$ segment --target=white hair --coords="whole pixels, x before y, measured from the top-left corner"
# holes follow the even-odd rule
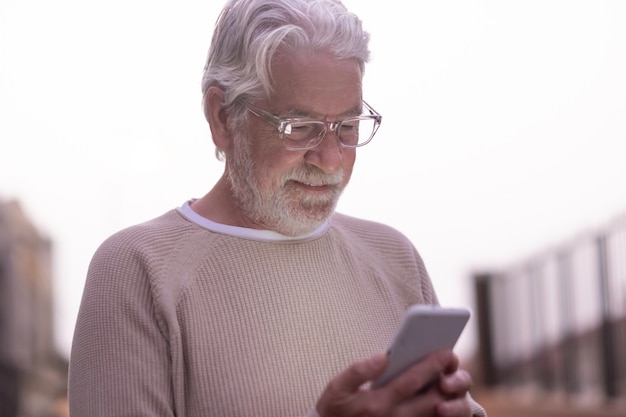
[[[363,30],[361,19],[349,12],[339,0],[229,0],[217,20],[202,79],[202,92],[204,96],[211,86],[219,86],[225,93],[225,105],[230,111],[235,124],[239,124],[245,112],[240,100],[268,98],[274,89],[271,71],[272,60],[277,51],[288,53],[301,52],[328,52],[340,59],[353,59],[357,61],[363,75],[365,64],[369,58],[369,34]]]

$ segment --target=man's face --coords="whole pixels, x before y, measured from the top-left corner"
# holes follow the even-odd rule
[[[285,235],[296,236],[310,232],[323,223],[333,212],[339,197],[351,176],[356,150],[348,148],[341,148],[334,132],[327,133],[320,145],[314,149],[302,151],[285,150],[275,127],[250,113],[245,129],[238,129],[231,154],[227,161],[227,168],[233,194],[240,211],[239,216],[247,227],[273,230]],[[354,115],[355,109],[360,109],[362,100],[361,73],[357,62],[352,60],[338,60],[327,54],[289,56],[279,55],[272,66],[276,89],[271,99],[253,103],[274,115],[295,117],[302,116],[333,122]]]

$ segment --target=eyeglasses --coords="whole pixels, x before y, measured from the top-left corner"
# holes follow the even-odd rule
[[[279,117],[267,112],[256,106],[244,101],[245,106],[251,113],[277,128],[280,138],[287,150],[309,150],[319,146],[328,131],[336,132],[341,146],[347,148],[354,148],[363,146],[371,141],[381,124],[382,116],[363,100],[363,111],[361,115],[334,122],[330,122],[299,117]]]

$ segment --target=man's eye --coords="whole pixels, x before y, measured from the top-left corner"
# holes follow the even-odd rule
[[[290,123],[285,126],[284,135],[295,135],[299,136],[311,134],[310,133],[315,130],[315,125],[308,123]]]
[[[358,125],[359,125],[358,121],[355,121],[351,122],[345,122],[341,124],[341,127],[343,131],[349,131],[358,129]]]

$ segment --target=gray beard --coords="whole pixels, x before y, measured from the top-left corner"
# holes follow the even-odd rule
[[[323,224],[333,213],[343,189],[342,185],[343,171],[330,175],[324,173],[314,166],[303,164],[282,175],[279,180],[271,184],[269,190],[261,190],[257,180],[254,175],[254,163],[252,159],[249,138],[237,131],[234,136],[233,156],[231,161],[227,161],[227,173],[232,193],[244,213],[251,221],[260,226],[287,236],[300,236],[311,232]],[[293,181],[311,184],[334,184],[333,193],[321,196],[304,193],[299,187],[294,185]]]

